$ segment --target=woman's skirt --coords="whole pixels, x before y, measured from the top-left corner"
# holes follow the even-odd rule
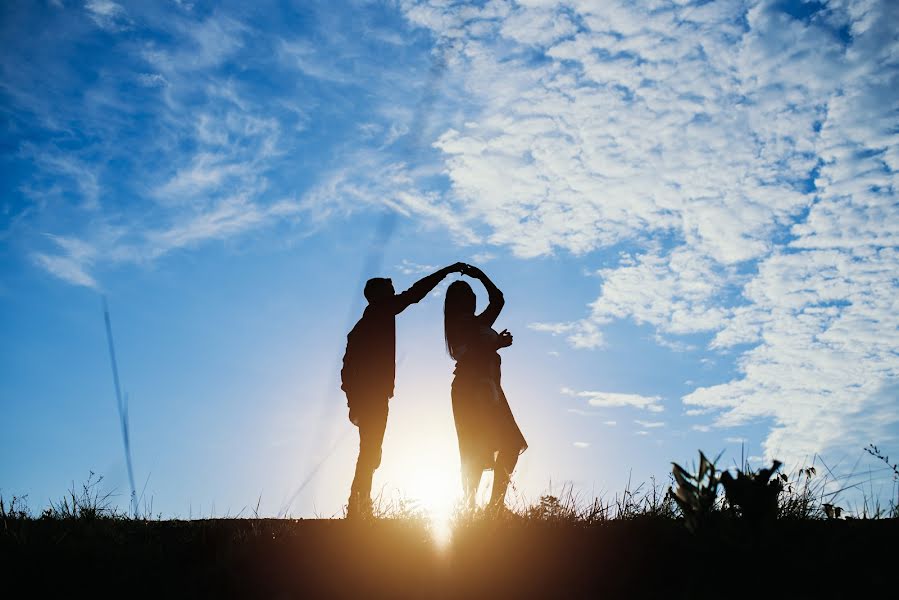
[[[497,451],[521,453],[528,448],[525,439],[515,420],[501,386],[496,384],[494,379],[483,377],[461,377],[457,375],[452,383],[452,404],[462,463],[487,469],[493,469]]]

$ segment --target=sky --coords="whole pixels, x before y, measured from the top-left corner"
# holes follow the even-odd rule
[[[870,443],[899,454],[899,93],[899,4],[889,1],[455,1],[139,2],[48,0],[0,6],[0,495],[23,496],[37,511],[95,472],[118,506],[128,508],[130,490],[102,308],[108,301],[122,387],[126,394],[134,475],[142,510],[171,518],[247,514],[339,517],[348,492],[357,440],[338,382],[345,336],[363,309],[362,285],[369,276],[389,276],[400,290],[436,269],[460,260],[480,265],[504,292],[507,303],[497,325],[514,333],[514,345],[503,351],[503,387],[530,447],[522,456],[508,497],[514,506],[570,486],[583,498],[616,493],[630,482],[666,485],[671,461],[689,465],[700,448],[726,465],[782,460],[790,470],[814,463],[848,489],[837,503],[895,497],[894,481],[861,449]],[[442,343],[442,296],[450,278],[397,320],[397,379],[376,490],[426,506],[457,493],[460,483],[449,391],[453,366]]]

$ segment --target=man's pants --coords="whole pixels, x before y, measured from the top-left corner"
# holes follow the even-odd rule
[[[368,398],[364,399],[365,403],[353,403],[354,397],[351,401],[351,420],[358,426],[360,439],[359,452],[350,497],[350,508],[354,508],[355,503],[363,503],[363,507],[370,505],[370,500],[373,474],[381,463],[382,444],[386,427],[388,412],[388,403],[386,398],[375,400]]]

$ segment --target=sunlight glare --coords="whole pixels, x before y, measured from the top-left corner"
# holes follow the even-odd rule
[[[411,497],[427,516],[429,523],[429,529],[433,541],[440,548],[446,547],[452,539],[452,520],[455,507],[459,497],[459,492],[456,478],[447,475],[443,469],[432,469],[423,469],[413,474],[414,486],[408,492]]]
[[[445,548],[451,541],[453,516],[461,495],[461,486],[457,453],[453,439],[446,435],[443,440],[434,435],[427,444],[421,439],[400,438],[391,441],[398,446],[407,444],[405,452],[390,453],[395,457],[402,456],[401,460],[388,463],[377,478],[390,488],[394,489],[428,519],[431,538],[438,548]]]
[[[429,523],[430,535],[436,547],[443,549],[451,542],[453,517],[461,495],[461,485],[458,446],[450,399],[451,369],[445,368],[447,359],[442,345],[436,344],[430,354],[424,350],[417,350],[403,365],[406,376],[398,379],[396,398],[405,399],[392,402],[390,409],[390,420],[384,442],[382,464],[375,476],[375,489],[383,489],[389,493],[395,492],[410,503]]]

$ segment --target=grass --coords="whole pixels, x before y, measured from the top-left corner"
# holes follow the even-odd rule
[[[678,501],[677,483],[685,477],[691,480],[698,494],[705,494],[701,509],[725,518],[739,518],[741,513],[717,486],[723,472],[716,470],[715,463],[700,453],[700,464],[688,470],[675,464],[667,485],[662,485],[652,476],[649,482],[633,486],[629,477],[623,490],[611,496],[586,497],[570,484],[563,484],[557,492],[548,491],[535,501],[529,501],[511,487],[503,517],[520,522],[558,523],[596,525],[613,521],[656,520],[685,521],[685,504]],[[795,469],[789,474],[775,473],[771,484],[777,484],[777,519],[786,520],[884,519],[899,517],[899,495],[894,495],[887,505],[862,491],[862,502],[840,507],[841,496],[862,486],[855,471],[839,476],[817,455],[809,466]],[[50,503],[35,517],[28,505],[27,496],[16,496],[6,499],[0,493],[0,519],[5,524],[11,521],[32,519],[74,521],[109,520],[152,521],[152,500],[145,502],[143,510],[133,516],[114,505],[115,493],[102,490],[103,477],[91,471],[80,487],[73,484],[64,496]],[[373,519],[404,520],[425,523],[429,516],[416,502],[397,494],[389,496],[382,490],[373,499]],[[893,476],[895,493],[899,486],[899,468],[873,444],[864,451],[886,464]],[[242,509],[233,519],[261,519],[259,513],[260,496],[255,507]],[[482,510],[469,514],[459,508],[455,517],[459,522],[486,517],[488,513]],[[747,462],[742,467],[729,469],[738,473],[753,473]],[[345,511],[334,517],[345,518]],[[162,515],[157,513],[155,520],[162,520]]]
[[[258,502],[247,518],[163,520],[118,511],[95,473],[35,516],[23,497],[0,498],[0,562],[9,581],[17,580],[34,596],[60,595],[88,581],[93,595],[119,594],[127,588],[140,595],[218,597],[448,597],[622,597],[721,598],[737,584],[740,597],[777,594],[801,597],[830,597],[839,583],[850,583],[856,596],[894,586],[891,552],[878,552],[899,537],[894,501],[883,509],[864,505],[835,512],[849,490],[858,490],[859,473],[837,477],[831,467],[816,459],[811,466],[787,474],[777,473],[777,515],[768,526],[748,525],[741,512],[717,488],[703,526],[691,531],[676,496],[677,478],[633,486],[629,481],[621,492],[588,498],[567,483],[529,502],[513,489],[507,512],[458,511],[453,518],[451,541],[445,545],[435,543],[426,513],[403,497],[380,494],[374,500],[375,519],[259,519]],[[694,480],[696,470],[683,469]]]
[[[650,489],[601,502],[601,510],[591,510],[573,494],[546,495],[522,514],[514,511],[495,516],[481,512],[457,515],[448,547],[436,545],[423,520],[387,514],[368,521],[283,519],[142,520],[127,516],[115,518],[22,518],[4,507],[4,529],[0,537],[0,560],[9,586],[37,597],[58,596],[80,587],[101,598],[133,589],[132,595],[161,597],[496,598],[599,597],[721,598],[735,582],[742,598],[750,594],[804,597],[832,597],[832,587],[847,582],[859,596],[893,584],[892,554],[875,550],[888,547],[899,534],[896,520],[785,520],[765,532],[721,527],[690,533],[678,519],[658,514]],[[626,518],[613,518],[620,505]]]

